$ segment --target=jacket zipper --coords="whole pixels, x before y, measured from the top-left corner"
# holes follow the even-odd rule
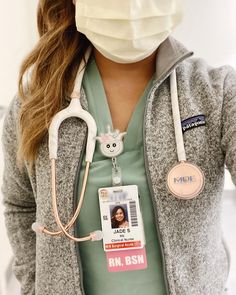
[[[152,186],[151,179],[148,167],[148,163],[146,147],[146,136],[145,125],[145,121],[147,110],[147,103],[146,103],[144,112],[143,127],[143,137],[144,157],[144,161],[145,169],[147,180],[147,182],[151,197],[153,207],[155,219],[158,220],[158,214],[154,201],[154,194]],[[170,293],[167,277],[165,265],[165,259],[163,247],[163,244],[161,240],[159,227],[155,221],[155,227],[157,232],[157,236],[158,238],[161,251],[164,279],[167,295],[171,294]],[[149,99],[154,97],[156,91],[160,85],[161,84],[156,84],[151,90],[147,100],[148,101]]]
[[[143,135],[144,157],[145,170],[146,172],[148,185],[151,196],[153,206],[154,210],[154,214],[157,221],[158,213],[154,201],[154,193],[152,187],[150,174],[148,168],[147,169],[148,164],[148,160],[146,154],[146,146],[145,139],[146,135],[145,128],[145,121],[147,109],[147,103],[146,103],[144,112],[143,129]],[[73,197],[74,204],[73,205],[74,211],[77,203],[78,191],[78,186],[80,173],[82,162],[84,156],[87,138],[88,130],[87,131],[84,140],[76,172],[74,188]],[[156,83],[150,91],[148,96],[147,101],[154,98],[155,92],[162,83],[170,74],[177,65],[177,64],[181,62],[192,55],[192,52],[189,52],[177,60],[167,72],[163,76],[163,78],[156,82]],[[157,224],[156,225],[157,235],[160,242],[160,246],[161,250],[163,265],[164,278],[165,282],[167,295],[170,295],[169,285],[168,282],[165,265],[165,260],[163,248],[163,244],[160,238],[160,230]],[[79,248],[79,243],[76,243],[77,256],[77,260],[79,268],[80,278],[81,291],[82,295],[86,295],[85,292],[83,282],[83,272],[80,253]],[[86,107],[82,105],[82,106],[87,112],[88,110]]]
[[[85,138],[84,138],[81,152],[80,156],[79,161],[76,172],[74,189],[73,198],[74,202],[73,206],[74,208],[74,212],[75,212],[77,205],[78,193],[79,193],[78,189],[80,188],[78,186],[79,182],[80,172],[82,164],[82,161],[84,157],[86,145],[88,130],[86,132]],[[82,295],[85,295],[85,293],[83,281],[83,269],[81,261],[81,257],[79,249],[79,244],[80,243],[76,242],[77,261],[78,262],[80,277],[80,281],[81,291]],[[74,228],[74,233],[76,233],[76,225]]]
[[[145,171],[146,173],[147,181],[150,193],[153,206],[155,219],[158,220],[158,214],[156,206],[155,207],[154,193],[152,185],[150,173],[148,167],[148,161],[146,147],[146,135],[145,124],[146,120],[145,120],[147,112],[147,107],[148,103],[146,103],[144,112],[143,127],[143,137],[144,157]],[[178,60],[169,70],[164,76],[163,78],[156,82],[156,83],[150,91],[148,96],[147,98],[147,102],[154,99],[155,93],[159,87],[166,79],[171,73],[174,69],[179,63],[192,55],[192,53],[188,53]],[[162,262],[164,278],[166,289],[166,291],[167,295],[170,295],[170,290],[168,281],[167,277],[167,273],[165,265],[166,265],[165,260],[163,245],[161,238],[160,230],[158,225],[156,222],[155,225],[160,246],[162,258]]]

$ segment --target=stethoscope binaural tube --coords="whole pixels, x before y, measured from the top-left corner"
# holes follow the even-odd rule
[[[79,215],[83,202],[86,189],[87,182],[90,164],[92,161],[95,148],[96,141],[97,129],[96,123],[92,116],[86,111],[82,107],[80,101],[80,90],[85,69],[85,67],[91,53],[91,48],[89,48],[86,53],[85,58],[85,62],[86,63],[82,62],[79,68],[77,76],[75,80],[74,90],[71,95],[71,101],[68,107],[64,109],[55,115],[50,125],[49,130],[49,155],[51,162],[51,174],[52,204],[54,217],[57,224],[60,229],[59,231],[52,231],[48,230],[45,226],[35,223],[31,226],[34,231],[44,233],[53,236],[55,236],[63,234],[70,239],[74,241],[79,242],[90,240],[94,241],[102,239],[102,235],[101,231],[96,231],[83,238],[77,238],[73,236],[68,233],[69,229],[73,226],[76,220]],[[59,216],[57,203],[56,184],[56,164],[58,145],[58,131],[60,126],[63,121],[70,117],[76,117],[80,118],[85,121],[88,127],[88,135],[86,149],[86,159],[85,157],[86,165],[85,172],[82,185],[82,188],[77,208],[71,220],[64,226],[61,221]]]

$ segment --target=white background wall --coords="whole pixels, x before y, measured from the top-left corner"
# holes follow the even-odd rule
[[[217,66],[224,64],[230,64],[236,68],[236,0],[185,0],[186,6],[186,12],[184,20],[177,30],[174,35],[190,49],[194,51],[196,56],[200,56],[204,58],[212,65]],[[0,0],[1,5],[0,14],[0,34],[1,38],[0,57],[0,105],[7,106],[17,89],[18,71],[20,63],[25,55],[35,43],[37,39],[36,28],[36,6],[38,1],[21,0],[7,1]],[[227,174],[224,208],[224,213],[223,224],[227,239],[230,244],[233,260],[233,268],[230,283],[232,294],[236,294],[236,261],[235,257],[236,237],[235,229],[233,227],[236,221],[235,217],[236,209],[236,192],[232,190],[235,188],[230,181],[230,176]],[[5,290],[4,279],[5,270],[11,256],[11,252],[7,241],[2,213],[3,209],[0,204],[0,233],[1,237],[0,250],[0,293],[1,295],[1,288]],[[3,165],[2,154],[0,150],[0,178],[2,173]],[[17,295],[17,291],[12,289],[6,295]],[[0,129],[2,122],[0,121]]]
[[[0,105],[7,106],[17,90],[18,72],[19,66],[24,56],[31,49],[37,38],[36,29],[36,6],[39,1],[23,0],[6,1],[0,0],[1,7],[0,12],[0,34],[1,38],[0,55]],[[3,208],[0,202],[0,205],[0,264],[0,295],[15,295],[19,294],[16,289],[9,290],[3,293],[3,288],[5,291],[5,272],[10,260],[12,254],[6,236],[3,217]],[[2,175],[3,165],[2,153],[0,149],[0,180]],[[0,122],[0,131],[2,128],[2,119]],[[2,198],[0,193],[0,195],[0,201]]]
[[[205,58],[210,64],[217,66],[224,64],[230,64],[236,68],[236,0],[185,0],[186,11],[183,23],[177,28],[175,35],[178,39],[184,42],[189,48],[195,52],[195,55]]]
[[[0,12],[0,37],[1,35],[0,58],[0,105],[7,105],[17,90],[18,70],[20,64],[24,56],[31,49],[37,38],[36,31],[36,6],[39,1],[33,0],[34,1],[24,0],[18,0],[8,1],[0,0],[1,7]]]

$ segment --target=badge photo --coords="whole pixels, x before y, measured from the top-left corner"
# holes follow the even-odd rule
[[[138,189],[136,185],[129,185],[127,186],[101,188],[98,190],[102,228],[103,234],[103,241],[104,251],[112,251],[136,249],[140,249],[144,247],[145,243],[143,224],[141,214],[138,195]]]

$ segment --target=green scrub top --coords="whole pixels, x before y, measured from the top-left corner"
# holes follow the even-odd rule
[[[152,78],[138,102],[128,125],[124,139],[124,150],[122,154],[117,157],[117,161],[122,170],[122,177],[123,185],[129,185],[134,184],[138,186],[140,198],[140,204],[143,218],[146,241],[147,268],[142,270],[129,271],[125,272],[108,272],[106,257],[103,247],[102,241],[93,242],[89,241],[79,243],[79,252],[82,264],[84,290],[86,295],[141,295],[145,294],[152,295],[166,295],[163,271],[162,266],[162,258],[155,225],[155,221],[152,202],[147,182],[144,161],[143,134],[143,121],[145,105],[147,96],[153,84]],[[98,188],[112,186],[111,171],[112,173],[112,165],[111,158],[107,158],[101,154],[98,141],[97,140],[93,161],[91,165],[89,175],[85,197],[81,212],[76,225],[76,232],[78,236],[82,237],[87,235],[95,230],[100,230],[101,226],[98,193]],[[108,124],[112,127],[112,120],[101,77],[94,58],[92,58],[87,66],[83,80],[83,87],[85,91],[88,102],[88,109],[95,120],[98,128],[98,136],[101,132],[106,133]],[[79,188],[79,193],[81,190],[83,177],[85,169],[85,156],[84,158],[80,173]]]

